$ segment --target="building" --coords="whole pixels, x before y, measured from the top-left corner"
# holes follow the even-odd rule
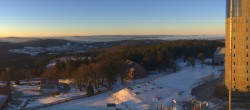
[[[12,96],[11,89],[10,87],[0,87],[0,110],[3,110],[8,104],[11,99]]]
[[[41,84],[40,88],[43,93],[54,93],[58,91],[59,81],[55,79],[43,79],[41,80]]]
[[[231,86],[233,91],[245,92],[249,92],[250,90],[250,31],[250,15],[250,0],[232,0],[232,3],[230,2],[231,0],[227,0],[226,25],[226,42],[225,63],[225,85],[229,88],[231,84]],[[232,12],[231,14],[230,8],[232,5]],[[230,74],[232,73],[232,77],[230,77],[231,75]]]
[[[225,58],[225,48],[221,47],[218,47],[215,52],[214,55],[214,63],[221,65],[224,64]]]
[[[145,71],[145,68],[138,64],[132,61],[128,60],[127,59],[126,64],[127,64],[129,68],[127,69],[129,69],[128,72],[128,77],[131,79],[136,79],[143,78],[148,76],[148,73],[146,69]]]

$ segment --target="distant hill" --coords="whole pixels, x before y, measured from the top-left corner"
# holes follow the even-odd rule
[[[60,39],[38,39],[29,41],[25,42],[22,42],[18,44],[28,47],[26,46],[33,47],[43,47],[56,46],[65,45],[66,43],[70,43],[74,44],[72,43],[78,43],[76,42],[71,41]]]
[[[38,38],[29,38],[15,37],[7,37],[3,38],[0,38],[0,42],[5,42],[18,43],[30,41],[40,39]]]
[[[34,38],[36,37],[31,38],[17,37],[12,37],[0,38],[0,42],[4,42],[19,43],[31,41],[35,40],[48,39],[62,39],[70,41],[85,43],[98,42],[110,42],[114,41],[133,40],[171,40],[188,40],[197,39],[216,40],[224,40],[224,35],[98,35],[96,36],[74,36],[56,37],[52,37]]]

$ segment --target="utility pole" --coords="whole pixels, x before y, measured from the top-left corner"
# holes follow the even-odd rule
[[[229,82],[230,80],[229,93],[229,101],[228,110],[231,110],[232,104],[232,21],[233,23],[232,19],[233,13],[232,15],[233,9],[233,0],[230,0],[230,22],[229,20],[230,24],[230,33],[229,31],[230,36],[229,34],[230,40],[230,67],[231,65],[230,70],[230,76],[229,74],[230,77]]]

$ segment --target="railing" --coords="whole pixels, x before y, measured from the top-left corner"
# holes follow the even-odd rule
[[[87,97],[87,94],[83,94],[85,95],[74,96],[74,97],[67,98],[53,102],[45,104],[35,106],[31,107],[24,107],[20,109],[22,110],[34,110],[48,107],[63,103],[78,99],[85,98]],[[95,93],[94,95],[96,95],[112,90],[110,89],[105,89],[107,90],[103,90]]]

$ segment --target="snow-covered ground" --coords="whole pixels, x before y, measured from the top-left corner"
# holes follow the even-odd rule
[[[51,52],[49,51],[56,52],[61,52],[71,50],[70,45],[72,44],[68,43],[67,44],[59,46],[53,46],[45,48],[41,47],[26,47],[19,49],[13,49],[9,50],[10,52],[15,53],[20,53],[29,54],[31,56],[36,56],[38,54],[46,52]]]
[[[55,96],[49,95],[51,96],[45,96],[30,98],[31,99],[27,105],[26,107],[32,107],[40,105],[52,103],[57,101],[61,101],[65,99],[73,98],[74,97],[86,95],[86,91],[84,90],[81,92],[77,92],[79,91],[75,88],[72,88],[71,92],[70,92],[63,94],[62,94]],[[96,89],[95,88],[95,92],[99,91],[103,91],[107,89],[108,88],[102,87],[98,88],[98,90]],[[68,80],[64,80],[62,81],[66,81]]]
[[[91,110],[105,110],[107,103],[116,103],[118,108],[122,108],[124,109],[129,108],[137,110],[144,110],[160,108],[172,108],[174,107],[178,110],[182,110],[181,106],[185,101],[189,101],[195,98],[195,97],[191,95],[191,89],[210,80],[212,80],[219,77],[222,73],[223,66],[219,66],[213,67],[209,65],[205,65],[203,69],[199,63],[196,64],[195,68],[193,68],[181,60],[176,61],[181,68],[182,69],[175,73],[170,74],[169,72],[162,72],[158,74],[150,75],[148,79],[141,79],[130,82],[130,86],[125,88],[119,84],[113,88],[115,91],[105,93],[91,97],[76,100],[67,102],[43,109],[50,110],[69,110],[67,109],[78,110],[82,109]],[[86,94],[85,92],[77,92],[74,88],[70,93],[64,94],[54,97],[39,97],[33,98],[33,101],[29,101],[26,107],[31,107],[39,105],[46,104],[57,101],[81,95]],[[14,88],[18,91],[22,91],[26,95],[39,95],[34,91],[38,89],[36,86],[14,85]],[[70,80],[60,80],[60,82],[67,83],[69,84],[73,82]],[[157,71],[152,72],[156,73]]]
[[[79,93],[74,93],[62,94],[54,97],[52,96],[47,97],[43,97],[35,99],[34,100],[29,102],[29,104],[25,107],[31,107],[39,105],[46,104],[61,100],[68,98],[75,97],[73,96],[78,96],[86,94],[86,92],[77,92]]]
[[[177,105],[176,107],[180,109],[180,104],[185,101],[189,101],[196,97],[191,95],[191,89],[205,82],[216,78],[220,76],[222,72],[221,73],[222,66],[215,67],[209,66],[204,66],[204,68],[202,68],[198,63],[195,68],[190,67],[186,67],[176,73],[175,73],[161,77],[151,82],[139,84],[132,86],[127,89],[126,88],[114,94],[117,97],[123,102],[129,106],[129,107],[139,109],[145,110],[146,109],[155,109],[160,106],[164,108],[169,108],[174,106]],[[174,103],[176,100],[177,104]],[[143,101],[144,105],[142,103]]]
[[[215,67],[214,70],[212,66],[204,66],[204,68],[198,67],[193,68],[191,67],[184,68],[184,69],[176,73],[168,75],[164,77],[160,78],[154,82],[157,84],[166,87],[176,89],[181,91],[185,91],[192,88],[192,87],[195,83],[200,81],[200,80],[205,78],[211,75],[213,75],[218,78],[221,73],[221,71],[218,71],[224,68],[222,67]]]
[[[195,68],[189,67],[184,67],[179,71],[175,73],[163,76],[153,81],[143,83],[130,86],[128,88],[124,88],[114,93],[110,97],[110,94],[106,93],[96,96],[64,103],[65,104],[60,104],[52,107],[46,108],[46,110],[65,109],[72,109],[76,110],[80,109],[93,110],[102,110],[106,109],[106,104],[116,102],[117,104],[122,103],[129,108],[140,110],[153,109],[157,107],[169,108],[174,107],[181,110],[181,105],[183,101],[189,101],[196,97],[190,94],[192,88],[206,82],[206,81],[211,80],[220,76],[222,72],[223,66],[218,66],[214,67],[206,65],[204,68],[201,68],[200,64],[197,64]],[[181,65],[184,66],[184,64]]]
[[[6,82],[0,81],[0,82],[0,87],[7,85],[4,83]]]
[[[122,109],[124,108],[121,104],[117,102],[112,98],[110,97],[109,93],[102,93],[104,94],[97,95],[92,97],[81,99],[76,100],[61,104],[57,105],[47,108],[41,109],[42,110],[106,110],[107,103],[115,103],[117,104],[117,108],[121,108]]]
[[[22,92],[23,96],[32,96],[41,95],[40,91],[38,86],[34,86],[24,85],[13,85],[13,86],[15,89],[15,91],[19,91]]]

